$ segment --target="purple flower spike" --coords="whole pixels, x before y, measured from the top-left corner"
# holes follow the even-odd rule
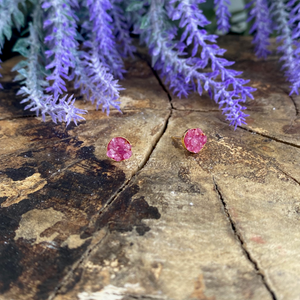
[[[229,22],[231,15],[228,8],[230,4],[230,0],[214,0],[214,5],[216,12],[217,22],[217,26],[218,30],[225,34],[229,31],[230,27],[230,22]]]
[[[294,65],[292,74],[288,78],[291,83],[292,83],[290,95],[294,93],[298,95],[299,94],[300,82],[300,76],[299,78],[300,70],[300,61],[299,54],[300,44],[299,40],[300,34],[300,3],[294,3],[297,1],[293,0],[292,0],[288,2],[287,7],[291,9],[289,16],[289,25],[292,30],[292,38],[294,47],[293,48]]]
[[[298,5],[293,9],[291,10],[290,15],[287,11],[288,7],[292,7],[295,2],[294,0],[290,1],[287,5],[283,0],[277,0],[276,2],[272,3],[271,8],[276,28],[278,34],[277,41],[280,45],[277,51],[283,55],[280,59],[283,63],[282,69],[285,69],[285,74],[288,80],[291,84],[291,90],[290,94],[296,93],[298,95],[298,91],[300,87],[300,76],[299,78],[300,70],[299,45],[298,39],[294,39],[294,37],[297,37],[298,31],[296,27],[292,32],[292,25],[290,22],[298,18],[296,14],[299,9]]]
[[[92,103],[96,102],[96,110],[102,105],[102,111],[106,111],[108,116],[110,110],[110,106],[111,106],[117,109],[121,112],[119,106],[120,102],[116,100],[119,98],[119,91],[123,90],[119,84],[117,80],[114,80],[113,75],[109,73],[109,71],[102,63],[99,59],[98,54],[97,47],[94,43],[90,43],[90,48],[88,52],[81,52],[81,57],[76,57],[76,67],[74,71],[75,83],[75,88],[81,88],[81,94],[85,95],[87,99],[91,101]]]
[[[252,42],[255,46],[255,53],[257,57],[265,59],[270,53],[268,49],[269,44],[269,37],[272,32],[272,23],[269,11],[267,0],[253,0],[245,7],[248,8],[252,7],[249,13],[249,17],[247,21],[250,22],[251,20],[255,20],[249,32],[254,34],[254,38]]]
[[[49,60],[49,62],[46,66],[46,70],[51,70],[51,74],[46,79],[52,82],[52,85],[46,88],[46,91],[53,93],[55,97],[67,91],[64,79],[69,79],[68,74],[70,69],[74,68],[74,60],[75,62],[74,54],[78,46],[78,42],[75,40],[76,32],[76,22],[77,18],[71,8],[71,0],[44,0],[42,6],[43,9],[47,11],[48,15],[48,19],[44,23],[44,28],[48,30],[48,34],[45,38],[45,43],[49,46],[49,50],[45,52],[46,56]],[[72,0],[72,4],[74,5],[75,0]]]
[[[116,38],[117,44],[117,48],[122,57],[129,57],[127,56],[133,57],[133,53],[137,50],[136,49],[132,44],[132,39],[130,36],[129,32],[130,27],[127,21],[123,11],[120,5],[122,1],[123,0],[112,0],[112,4],[113,6],[111,10],[110,11],[110,15],[112,16],[113,20],[113,33]]]
[[[73,120],[77,125],[77,121],[83,119],[79,114],[86,114],[85,110],[78,109],[74,105],[75,100],[72,96],[67,99],[67,95],[60,99],[51,95],[44,94],[44,89],[48,83],[43,79],[44,75],[42,67],[39,62],[41,46],[37,30],[31,23],[29,27],[30,36],[23,41],[30,48],[26,54],[28,59],[17,64],[13,69],[13,71],[18,71],[19,75],[16,76],[15,81],[21,81],[26,85],[21,87],[17,94],[25,97],[20,103],[27,103],[25,110],[28,109],[33,112],[35,112],[37,116],[41,115],[44,122],[47,115],[50,115],[54,123],[65,121],[67,125]],[[38,14],[35,14],[33,19],[35,20]]]
[[[209,24],[201,10],[196,9],[198,4],[202,2],[201,0],[184,0],[180,1],[172,0],[169,2],[174,5],[170,16],[173,20],[180,19],[179,27],[186,28],[181,38],[181,43],[185,42],[187,46],[193,43],[192,56],[196,56],[198,49],[201,49],[200,57],[193,57],[185,60],[177,58],[177,62],[170,52],[169,58],[174,62],[163,62],[166,58],[166,52],[172,50],[166,45],[163,49],[162,46],[164,41],[163,37],[157,39],[156,43],[160,46],[161,52],[161,59],[157,60],[155,65],[157,69],[161,70],[163,75],[166,77],[168,82],[180,82],[183,87],[185,83],[186,88],[181,88],[181,91],[176,91],[179,95],[184,94],[191,89],[197,90],[201,96],[203,87],[220,107],[232,126],[237,127],[244,123],[247,115],[242,111],[246,108],[240,104],[246,101],[247,97],[253,99],[252,92],[257,89],[247,86],[243,86],[250,81],[240,78],[236,78],[243,73],[226,68],[234,63],[218,56],[224,55],[225,50],[220,48],[215,44],[216,40],[216,36],[207,34],[206,30],[200,29]],[[212,73],[201,73],[197,70],[207,67],[210,62],[211,64]],[[220,74],[222,82],[214,81]],[[172,68],[164,66],[164,64],[173,66]],[[158,48],[158,46],[152,46],[151,48]],[[183,55],[179,51],[177,55]],[[177,90],[180,86],[178,83]],[[194,82],[197,82],[196,87]]]
[[[292,37],[294,41],[300,37],[300,22],[299,24],[300,18],[300,3],[295,3],[296,1],[294,0],[292,0],[288,2],[287,6],[290,10],[289,19],[289,24],[292,29]],[[297,44],[298,46],[300,45],[298,44]],[[295,6],[293,5],[296,4]]]
[[[107,12],[112,9],[112,5],[110,0],[86,0],[86,4],[89,10],[90,16],[90,20],[92,24],[86,24],[94,34],[88,36],[92,37],[93,43],[97,47],[98,51],[98,55],[100,60],[104,66],[112,70],[113,75],[118,78],[122,79],[125,72],[124,68],[124,64],[122,58],[117,49],[116,46],[115,38],[113,34],[112,18]]]

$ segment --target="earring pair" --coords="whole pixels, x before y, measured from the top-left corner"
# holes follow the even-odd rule
[[[121,161],[129,159],[132,155],[131,146],[130,142],[124,137],[116,137],[111,139],[107,146],[107,156],[112,159],[116,161]],[[206,143],[207,141],[207,137],[200,128],[193,128],[185,131],[181,139],[183,145],[186,150],[192,153],[199,153]]]

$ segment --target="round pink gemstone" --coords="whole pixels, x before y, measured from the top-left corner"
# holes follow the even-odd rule
[[[127,139],[120,137],[115,137],[108,143],[107,150],[107,156],[111,158],[116,161],[120,161],[128,159],[132,156],[131,145]]]
[[[184,136],[183,142],[187,150],[194,153],[197,153],[203,148],[207,141],[207,137],[202,131],[200,128],[196,128],[192,129],[189,129]]]

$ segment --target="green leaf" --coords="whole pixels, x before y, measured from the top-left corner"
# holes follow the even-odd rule
[[[17,71],[19,72],[17,73],[21,74],[16,76],[21,76],[24,78],[22,79],[27,78],[27,71],[23,68]]]
[[[39,85],[43,87],[45,87],[49,86],[49,82],[44,80],[38,80]]]
[[[14,10],[13,16],[14,22],[18,30],[20,30],[20,27],[25,25],[24,24],[25,19],[23,14],[19,9],[15,11]]]
[[[134,11],[138,10],[142,8],[144,4],[143,1],[135,1],[130,4],[129,5],[126,9],[126,11],[131,12],[129,11]]]
[[[11,71],[16,71],[23,68],[28,66],[28,62],[27,60],[23,60],[21,61],[14,66]]]
[[[141,24],[140,28],[143,29],[147,29],[145,28],[149,27],[150,23],[150,18],[146,15],[144,16],[143,16],[141,20]]]
[[[22,55],[26,57],[28,57],[29,53],[28,47],[30,46],[28,38],[19,38],[14,46],[12,50],[14,52],[18,52]]]
[[[12,30],[10,26],[9,25],[5,25],[3,29],[3,33],[6,37],[9,41],[12,35]]]
[[[16,81],[20,81],[24,79],[25,77],[23,75],[19,74],[20,75],[16,75],[13,81],[15,82]]]

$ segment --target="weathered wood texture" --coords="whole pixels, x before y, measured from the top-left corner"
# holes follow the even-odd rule
[[[300,294],[300,150],[299,97],[288,97],[288,85],[280,73],[275,54],[266,61],[257,60],[254,56],[250,38],[226,37],[219,42],[228,49],[227,58],[236,60],[235,69],[244,71],[244,75],[257,89],[254,101],[248,101],[248,124],[234,131],[225,121],[217,106],[206,96],[191,95],[188,99],[169,98],[145,61],[138,59],[128,62],[128,74],[122,83],[126,89],[121,96],[123,115],[114,110],[109,117],[81,100],[78,105],[89,110],[86,121],[77,126],[55,125],[49,120],[45,123],[23,111],[13,93],[19,86],[9,83],[11,76],[7,70],[12,62],[4,64],[4,82],[8,89],[1,91],[0,119],[0,299],[109,300],[157,299],[162,300],[244,300],[300,300]],[[132,142],[134,155],[129,161],[118,163],[107,160],[105,152],[107,143],[113,136],[124,136]],[[190,127],[200,127],[208,135],[208,143],[198,155],[189,154],[181,145],[179,135]]]

